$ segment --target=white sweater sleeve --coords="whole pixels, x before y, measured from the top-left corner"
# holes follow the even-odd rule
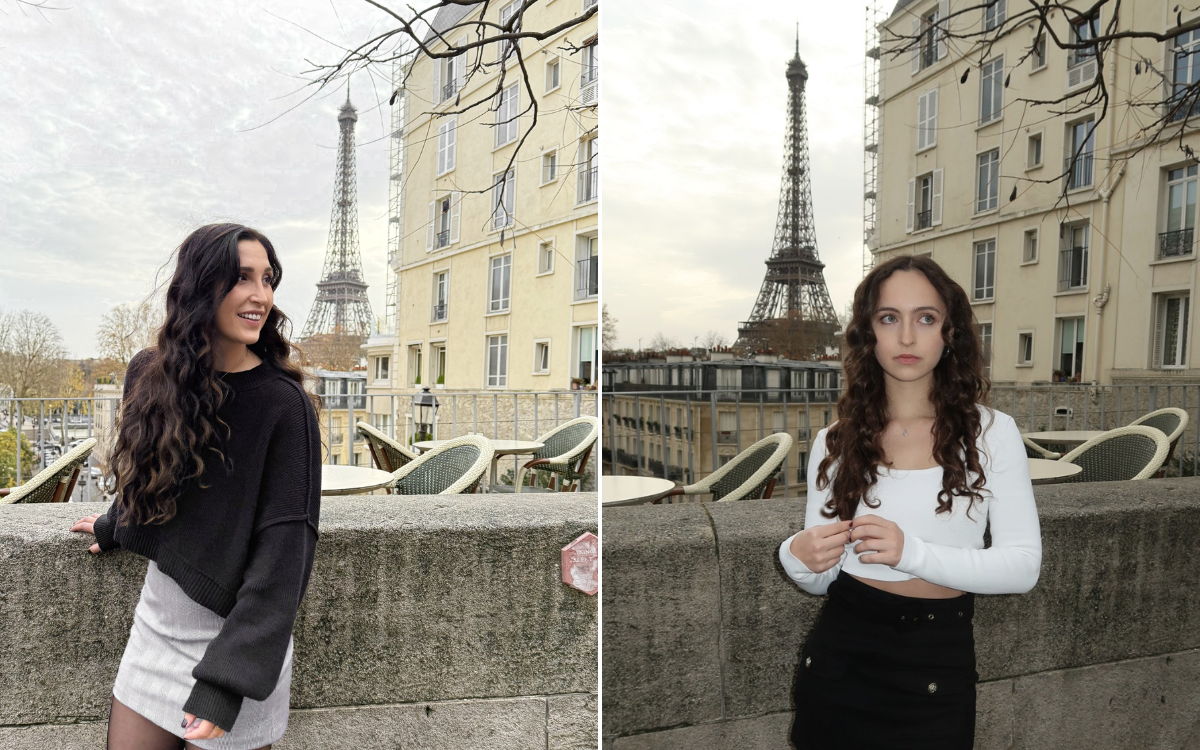
[[[785,540],[779,548],[779,558],[786,573],[804,590],[817,595],[824,595],[832,581],[837,577],[848,554],[845,549],[837,564],[828,570],[821,573],[814,573],[790,551],[790,545],[795,535]],[[826,518],[820,513],[831,492],[831,485],[820,491],[816,489],[816,479],[820,462],[825,456],[825,437],[826,429],[821,429],[813,441],[807,468],[807,504],[804,528],[837,522],[837,518]]]
[[[986,488],[991,494],[988,510],[992,544],[988,549],[961,548],[926,542],[918,537],[906,534],[901,559],[894,569],[943,586],[979,594],[1025,593],[1033,588],[1039,577],[1041,562],[1041,545],[1040,526],[1034,499],[1027,458],[1017,425],[1010,416],[997,413],[997,422],[991,426],[994,434],[989,441],[993,459],[985,470]]]

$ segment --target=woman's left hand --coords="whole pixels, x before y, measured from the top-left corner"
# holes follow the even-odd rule
[[[226,732],[207,720],[201,720],[189,713],[185,713],[185,720],[182,726],[188,729],[184,736],[184,740],[199,740],[216,739],[222,737]]]
[[[904,533],[896,523],[872,514],[868,514],[854,518],[850,536],[851,542],[860,541],[852,550],[857,554],[866,553],[859,558],[860,562],[894,566],[898,564],[902,556],[904,545]]]

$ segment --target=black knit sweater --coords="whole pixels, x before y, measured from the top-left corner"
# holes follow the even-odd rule
[[[300,385],[266,361],[250,370],[220,376],[233,389],[217,413],[231,430],[223,451],[233,464],[230,472],[217,460],[207,460],[201,481],[191,481],[183,488],[174,517],[162,525],[120,525],[116,503],[94,523],[95,537],[102,550],[122,548],[149,558],[192,599],[226,619],[192,673],[197,682],[181,710],[210,721],[227,732],[232,729],[245,696],[260,701],[271,695],[281,672],[296,613],[308,583],[317,539],[320,504],[320,436],[315,410]],[[123,391],[127,399],[140,370],[151,361],[153,353],[145,349],[130,362]]]

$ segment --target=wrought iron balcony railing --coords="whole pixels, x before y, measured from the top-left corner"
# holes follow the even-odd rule
[[[916,213],[916,229],[925,229],[931,227],[931,217],[932,213],[930,209]]]
[[[1093,154],[1089,152],[1083,152],[1076,157],[1072,155],[1064,158],[1064,171],[1066,175],[1066,189],[1071,190],[1091,186],[1093,181]]]
[[[436,247],[440,248],[448,246],[450,233],[449,230],[438,231],[436,238]]]
[[[1189,228],[1175,231],[1159,233],[1159,249],[1157,258],[1162,259],[1190,255],[1193,251],[1193,238],[1194,230]]]
[[[1066,291],[1086,287],[1087,283],[1088,251],[1087,247],[1072,247],[1060,251],[1059,275],[1058,280],[1058,291]]]
[[[447,305],[444,303],[433,305],[433,319],[435,322],[444,321],[447,319]]]
[[[451,81],[451,82],[444,84],[442,88],[442,101],[446,101],[454,97],[457,92],[457,81]]]

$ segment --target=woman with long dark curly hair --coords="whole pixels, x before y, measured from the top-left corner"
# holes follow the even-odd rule
[[[785,570],[806,592],[829,596],[801,652],[794,689],[796,713],[790,737],[798,750],[848,747],[935,750],[973,747],[977,680],[972,623],[974,594],[1026,593],[1037,583],[1041,559],[1040,531],[1023,440],[1012,417],[988,407],[990,384],[984,373],[982,350],[968,296],[930,257],[903,255],[880,264],[857,286],[842,353],[846,388],[838,401],[838,420],[816,434],[808,467],[808,498],[804,530],[784,541],[778,554]],[[984,548],[984,530],[990,524],[991,546]]]
[[[233,750],[268,747],[282,737],[288,721],[292,654],[291,629],[312,568],[320,508],[320,445],[316,400],[303,389],[303,372],[292,359],[288,319],[272,302],[283,272],[270,241],[259,232],[237,224],[217,224],[197,228],[179,247],[166,299],[166,317],[153,348],[138,352],[128,366],[112,463],[117,497],[106,514],[83,517],[70,530],[95,534],[92,553],[122,548],[149,558],[147,574],[114,687],[108,731],[108,749],[223,748]]]

